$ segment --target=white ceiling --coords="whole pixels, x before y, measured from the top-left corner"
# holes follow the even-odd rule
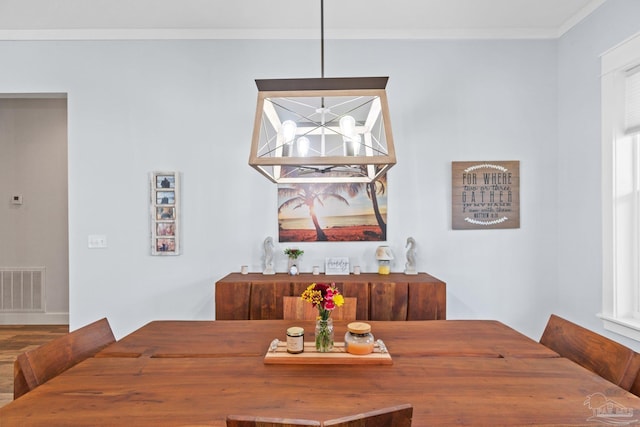
[[[0,0],[0,40],[59,39],[245,38],[319,38],[321,0]],[[607,0],[324,0],[325,38],[554,38],[560,36]]]

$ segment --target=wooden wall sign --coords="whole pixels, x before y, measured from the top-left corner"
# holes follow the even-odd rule
[[[504,229],[520,227],[519,187],[520,183],[519,168],[519,161],[479,161],[475,162],[452,162],[452,229]]]

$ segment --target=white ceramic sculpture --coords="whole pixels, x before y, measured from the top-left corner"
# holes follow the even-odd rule
[[[405,267],[405,274],[410,275],[417,275],[416,264],[415,248],[416,244],[415,240],[411,237],[409,237],[406,242],[406,246],[408,249],[406,254],[407,260]]]
[[[265,269],[263,272],[264,275],[275,275],[274,264],[274,246],[272,237],[269,236],[265,239],[263,244],[264,248],[265,256]]]

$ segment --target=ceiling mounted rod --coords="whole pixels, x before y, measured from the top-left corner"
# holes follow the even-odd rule
[[[324,78],[324,24],[324,0],[320,0],[321,6],[321,77]]]

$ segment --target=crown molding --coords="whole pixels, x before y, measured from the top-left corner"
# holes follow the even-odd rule
[[[605,0],[593,0],[566,21],[562,24],[558,30],[557,37],[559,38],[588,16],[593,12],[599,7],[607,1]]]
[[[0,30],[0,41],[58,41],[159,40],[274,40],[278,39],[289,40],[317,40],[319,35],[317,30],[235,29],[80,29],[48,29],[46,30]],[[436,30],[414,29],[392,30],[377,29],[352,31],[336,29],[325,32],[325,39],[362,40],[414,40],[467,39],[553,39],[558,37],[558,31],[554,29],[522,28],[508,29],[450,29]]]

